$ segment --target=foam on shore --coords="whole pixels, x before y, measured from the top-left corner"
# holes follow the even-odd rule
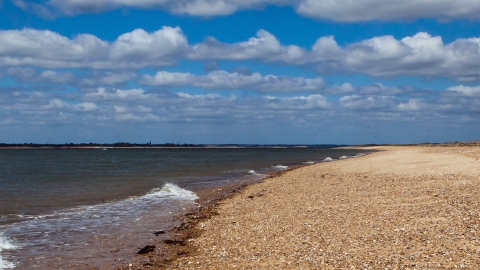
[[[16,247],[12,242],[12,241],[5,237],[3,233],[0,233],[0,253],[4,250],[11,250],[16,248]],[[0,270],[6,269],[10,269],[15,267],[15,264],[12,263],[2,259],[1,253],[0,255]]]
[[[181,188],[178,186],[174,184],[170,183],[166,183],[162,188],[156,188],[151,190],[147,195],[143,196],[145,198],[165,198],[183,200],[195,200],[199,198],[194,192]]]

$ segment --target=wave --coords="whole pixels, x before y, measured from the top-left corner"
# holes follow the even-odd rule
[[[303,162],[303,164],[315,164],[315,162],[313,161],[305,161],[307,162]]]
[[[2,250],[10,250],[18,248],[9,240],[9,239],[5,237],[3,233],[0,233],[0,252],[2,252]],[[4,261],[1,255],[0,256],[0,270],[5,269],[15,268],[15,264],[12,263],[5,260]]]
[[[155,217],[162,218],[172,216],[177,213],[175,209],[184,209],[188,207],[193,207],[198,196],[193,192],[182,188],[172,183],[166,183],[160,188],[154,188],[142,196],[130,197],[123,200],[110,202],[94,205],[74,207],[48,214],[25,217],[23,221],[0,226],[1,231],[7,236],[21,243],[17,248],[28,249],[28,252],[23,252],[19,257],[24,258],[48,258],[52,253],[68,254],[81,247],[77,244],[78,240],[83,238],[96,239],[101,235],[102,239],[113,239],[108,237],[110,231],[123,231],[123,236],[139,227],[149,223]],[[0,249],[11,249],[16,248],[7,238],[0,234]],[[12,268],[16,266],[0,258],[0,270]],[[25,262],[19,262],[18,269]],[[90,239],[90,245],[94,245]],[[28,234],[28,239],[24,238]]]
[[[281,169],[287,169],[288,167],[289,166],[277,165],[273,167],[276,167],[274,168]]]
[[[142,197],[149,198],[153,197],[164,198],[174,199],[187,200],[195,200],[199,198],[194,192],[181,188],[178,186],[174,184],[170,183],[166,183],[162,188],[157,188],[153,189],[145,195]]]
[[[324,162],[328,162],[334,160],[330,157],[328,157],[323,160]]]
[[[347,156],[342,156],[338,159],[347,159]]]
[[[251,174],[255,174],[257,173],[253,170],[249,170],[248,173]]]
[[[118,201],[109,202],[101,204],[75,207],[55,212],[51,214],[37,215],[12,214],[10,215],[1,216],[0,220],[14,220],[18,218],[19,222],[24,221],[44,220],[55,219],[75,219],[79,215],[88,214],[92,214],[92,216],[99,216],[99,212],[104,216],[104,214],[111,214],[117,212],[124,212],[126,207],[130,209],[136,208],[140,209],[152,203],[168,200],[176,200],[193,201],[200,198],[193,192],[182,188],[172,183],[166,183],[160,188],[154,188],[142,196],[134,196]]]

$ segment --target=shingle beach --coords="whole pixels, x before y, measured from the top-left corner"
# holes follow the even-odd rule
[[[429,147],[425,146],[389,146],[371,148],[379,151],[363,157],[322,163],[296,169],[274,178],[265,179],[262,183],[250,185],[238,193],[217,203],[215,209],[218,214],[197,223],[193,229],[198,232],[196,236],[185,240],[183,245],[188,251],[160,267],[168,269],[459,269],[480,269],[480,146]],[[135,262],[128,269],[158,269],[152,257],[152,264]]]

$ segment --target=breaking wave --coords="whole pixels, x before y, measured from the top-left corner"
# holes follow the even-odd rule
[[[146,195],[142,197],[149,198],[156,198],[154,197],[161,198],[177,199],[184,200],[195,200],[199,198],[194,192],[181,188],[174,184],[170,183],[166,183],[162,188],[157,188],[153,189]]]
[[[5,237],[3,233],[0,233],[0,253],[4,250],[9,250],[17,248],[9,239]],[[12,263],[2,259],[1,253],[0,255],[0,270],[5,269],[15,268],[15,264]]]

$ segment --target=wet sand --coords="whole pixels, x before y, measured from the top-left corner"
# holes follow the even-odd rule
[[[449,147],[398,146],[368,148],[382,151],[364,157],[317,164],[296,169],[235,191],[234,195],[220,201],[208,203],[197,213],[187,216],[183,225],[178,229],[177,242],[164,243],[167,248],[157,247],[156,251],[140,256],[127,269],[316,269],[480,269],[480,147],[453,146]],[[171,253],[159,259],[166,250]]]

